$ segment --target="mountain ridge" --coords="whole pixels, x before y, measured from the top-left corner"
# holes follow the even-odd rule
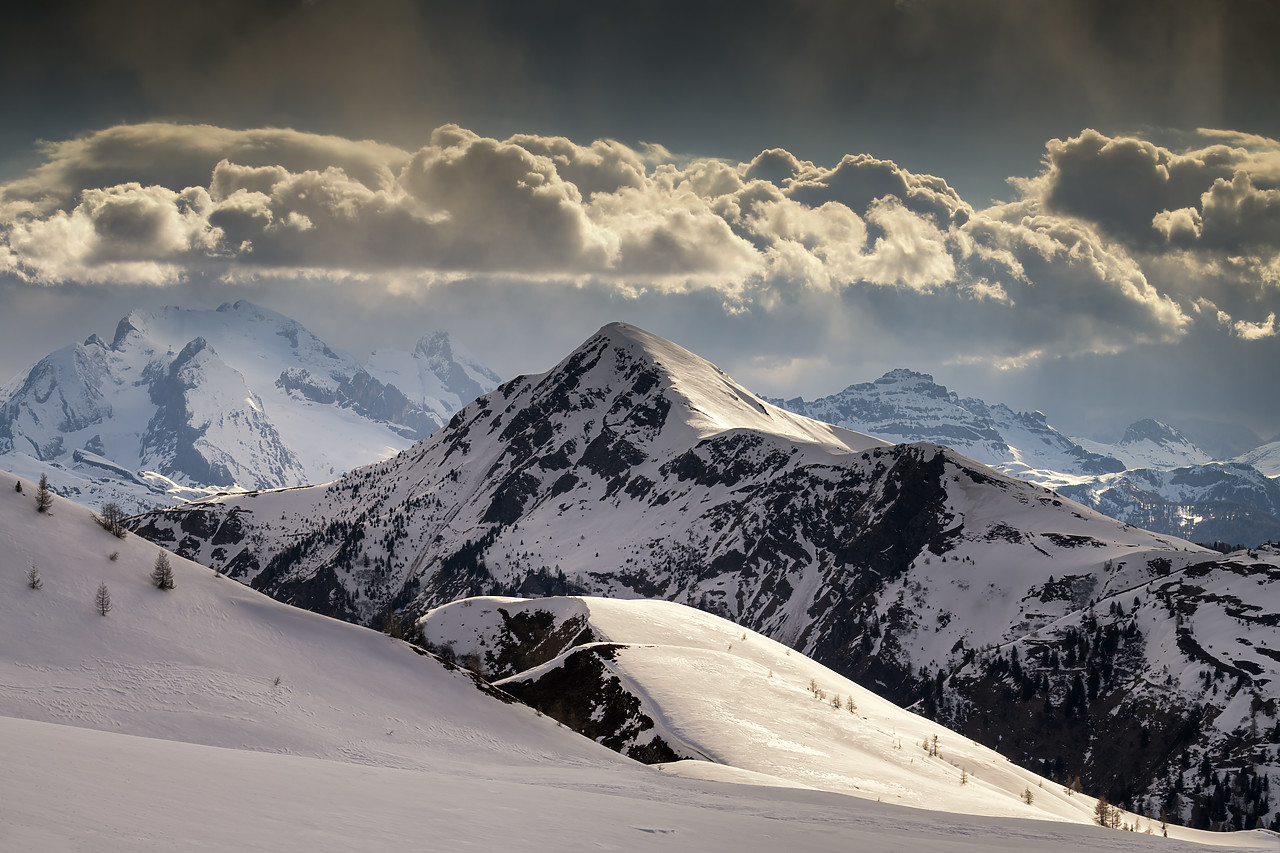
[[[34,478],[46,473],[57,492],[89,502],[117,502],[133,512],[221,490],[291,486],[323,482],[358,465],[383,458],[434,431],[475,394],[496,386],[498,378],[442,332],[422,336],[413,353],[380,352],[374,375],[349,355],[333,349],[292,319],[243,300],[206,311],[168,307],[154,311],[133,311],[120,320],[110,345],[97,335],[55,351],[0,390],[0,462]]]
[[[1216,463],[1178,429],[1149,418],[1132,423],[1115,445],[1070,437],[1054,428],[1042,412],[1015,412],[1007,406],[959,396],[923,373],[901,368],[889,371],[875,381],[850,385],[839,393],[807,402],[802,398],[772,401],[796,412],[895,441],[935,441],[1005,473],[1055,490],[1126,523],[1194,541],[1254,544],[1280,539],[1280,484],[1265,481],[1265,474],[1246,467],[1252,461],[1275,468],[1264,448],[1231,460]]]

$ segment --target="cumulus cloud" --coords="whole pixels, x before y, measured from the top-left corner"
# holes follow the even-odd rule
[[[1079,137],[1048,142],[1045,171],[1040,176],[1015,182],[1026,198],[1035,200],[1051,213],[1085,219],[1116,240],[1147,250],[1202,247],[1229,252],[1280,245],[1280,148],[1275,141],[1244,134],[1204,131],[1198,135],[1202,145],[1178,152],[1135,137],[1111,137],[1086,129]]]
[[[1201,130],[1181,137],[1189,144],[1179,151],[1134,137],[1111,137],[1087,129],[1077,137],[1047,143],[1044,172],[1015,182],[1023,198],[1006,209],[1004,218],[1046,217],[1090,230],[1112,258],[1127,257],[1140,272],[1144,285],[1132,274],[1126,279],[1132,296],[1164,314],[1167,328],[1183,328],[1198,319],[1249,342],[1272,336],[1270,323],[1232,320],[1240,316],[1266,316],[1277,306],[1276,271],[1280,271],[1280,143],[1258,136],[1227,131]]]
[[[1200,147],[1178,152],[1135,138],[1109,138],[1092,131],[1048,144],[1043,173],[1017,181],[1021,199],[977,210],[938,177],[913,173],[891,161],[856,153],[826,167],[773,148],[747,162],[675,157],[657,145],[636,149],[608,139],[583,145],[565,138],[523,134],[496,140],[455,125],[440,126],[418,150],[286,130],[242,130],[148,123],[113,128],[44,147],[41,165],[0,189],[0,270],[31,284],[122,282],[161,285],[200,280],[356,280],[402,296],[444,280],[534,285],[544,294],[585,287],[632,301],[645,294],[682,294],[732,315],[801,312],[810,318],[855,310],[887,328],[938,330],[953,363],[1022,366],[1052,354],[1105,353],[1181,339],[1197,323],[1244,341],[1274,335],[1274,321],[1241,322],[1231,318],[1268,316],[1280,276],[1280,167],[1280,147],[1263,140],[1203,133]]]
[[[1232,324],[1235,333],[1244,340],[1257,340],[1275,336],[1277,332],[1276,323],[1276,313],[1270,312],[1265,321],[1253,323],[1246,321],[1237,321]]]

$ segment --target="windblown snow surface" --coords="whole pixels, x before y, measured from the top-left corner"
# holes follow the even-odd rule
[[[471,677],[382,634],[280,604],[188,561],[172,557],[177,588],[162,592],[148,578],[160,548],[131,535],[119,540],[94,524],[89,511],[59,498],[48,513],[36,513],[31,482],[0,490],[0,823],[0,849],[18,851],[274,850],[280,853],[401,848],[548,851],[616,849],[950,851],[1005,850],[1193,850],[1203,843],[1238,849],[1280,849],[1269,833],[1205,834],[1170,827],[1177,840],[1120,832],[1077,823],[951,814],[949,798],[931,796],[928,811],[807,789],[705,761],[707,772],[655,770],[630,762],[520,705],[503,702]],[[754,676],[765,657],[786,652],[752,635],[753,656],[735,656]],[[893,782],[942,790],[947,768],[939,765],[917,783],[904,771]],[[881,725],[891,712],[859,693],[864,713]],[[98,585],[107,584],[112,607],[104,617],[93,606]],[[679,622],[645,629],[677,638],[695,629]],[[819,709],[800,701],[803,713],[778,722],[793,729]],[[808,672],[797,657],[795,674],[779,665],[778,681]],[[697,628],[709,644],[716,626]],[[27,585],[33,565],[42,588]]]

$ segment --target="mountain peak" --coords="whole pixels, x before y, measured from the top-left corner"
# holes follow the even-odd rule
[[[873,383],[877,385],[889,385],[893,384],[910,385],[933,385],[935,381],[932,375],[915,371],[905,368],[896,368],[887,372]]]
[[[618,396],[613,408],[638,407],[641,400],[664,411],[674,410],[687,426],[702,436],[738,429],[751,429],[808,444],[822,444],[841,452],[860,451],[885,444],[870,437],[801,417],[764,401],[708,361],[673,342],[631,324],[615,322],[604,326],[541,380],[555,376],[566,377],[589,394],[617,395],[616,389],[628,389]]]
[[[1156,444],[1187,444],[1191,443],[1179,431],[1174,428],[1154,419],[1147,418],[1132,423],[1126,429],[1119,445],[1132,445],[1146,440]]]

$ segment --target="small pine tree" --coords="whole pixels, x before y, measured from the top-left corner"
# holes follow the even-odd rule
[[[94,518],[105,530],[118,538],[124,538],[127,532],[124,525],[125,513],[117,503],[108,502],[103,504],[100,514]]]
[[[854,714],[857,710],[857,705],[853,698],[851,693],[847,698],[845,706],[846,710]]]
[[[21,481],[16,481],[14,489],[18,494],[23,492]]]
[[[1095,818],[1100,826],[1112,828],[1118,828],[1120,820],[1120,815],[1119,810],[1112,806],[1104,795],[1098,798],[1095,808]]]
[[[36,496],[36,507],[38,512],[44,513],[52,506],[53,500],[53,494],[48,485],[47,475],[41,473]]]
[[[151,576],[151,579],[157,588],[164,590],[172,590],[174,587],[174,578],[172,568],[167,553],[162,552],[157,556]]]
[[[1033,804],[1034,800],[1034,795],[1029,786],[1024,789],[1022,796],[1023,802],[1029,806]]]
[[[111,611],[112,605],[109,590],[104,581],[99,586],[95,595],[95,609],[100,615],[105,616]]]
[[[27,575],[27,584],[30,589],[34,590],[38,590],[42,588],[43,584],[36,565],[33,561]]]
[[[388,606],[384,612],[382,623],[382,630],[384,634],[396,639],[403,639],[405,635],[403,624],[400,616],[395,610]]]
[[[960,785],[967,785],[969,778],[966,768],[961,768]]]

